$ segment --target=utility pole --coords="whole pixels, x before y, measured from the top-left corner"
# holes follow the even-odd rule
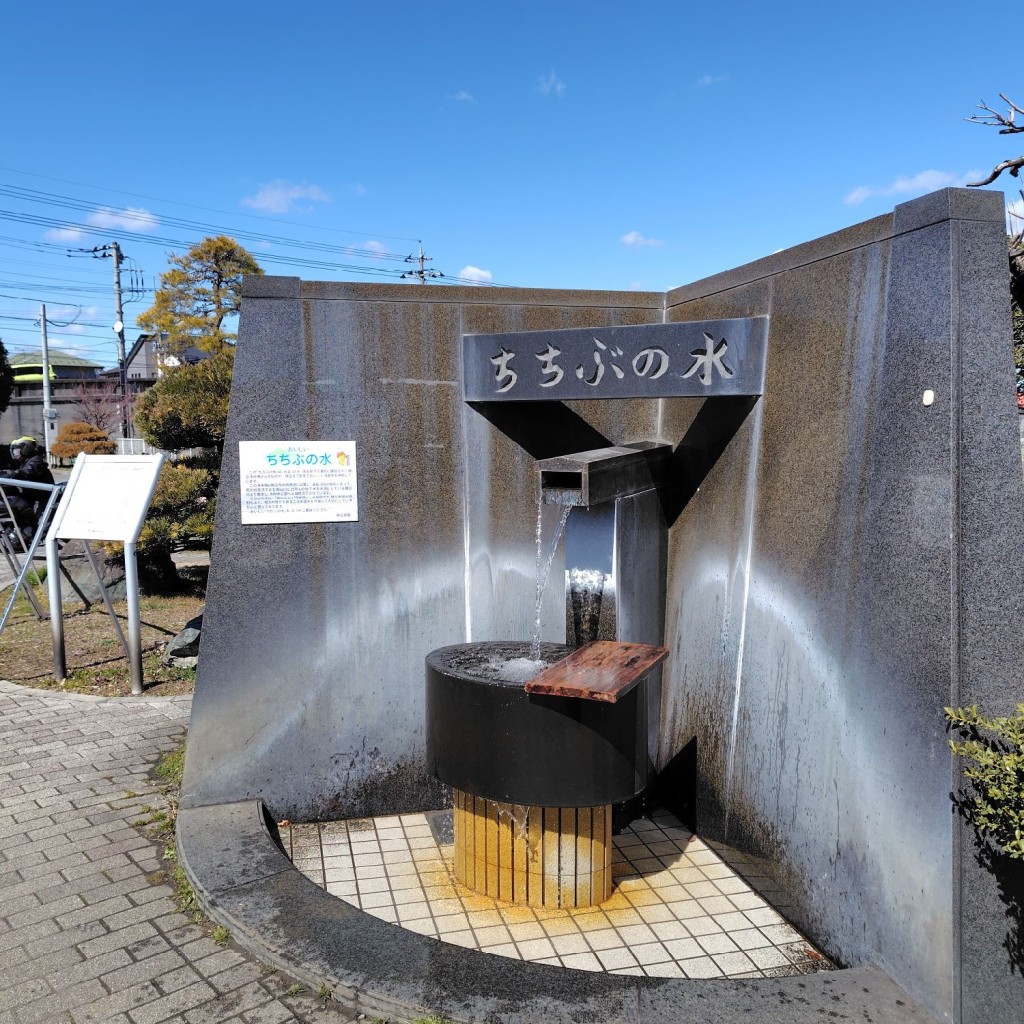
[[[43,407],[43,420],[44,450],[47,461],[49,463],[50,441],[50,432],[52,428],[53,413],[51,405],[50,365],[49,361],[46,307],[42,302],[40,308],[41,344],[42,373]]]
[[[421,240],[418,245],[418,256],[409,255],[405,258],[405,262],[418,264],[417,269],[405,272],[401,275],[401,279],[416,277],[421,284],[426,284],[430,279],[443,278],[444,274],[439,271],[425,268],[425,264],[433,259],[425,255]]]
[[[97,246],[90,250],[77,250],[83,252],[89,252],[95,258],[113,258],[114,285],[114,293],[116,312],[116,320],[113,326],[117,339],[117,346],[120,390],[121,394],[121,424],[122,438],[129,437],[130,423],[128,411],[129,406],[127,389],[126,362],[121,279],[121,264],[124,257],[119,245],[116,241],[102,246]]]
[[[111,245],[113,259],[114,281],[114,290],[116,313],[116,320],[114,327],[117,337],[117,348],[120,386],[121,394],[121,420],[122,438],[127,439],[129,435],[128,399],[126,371],[126,358],[120,269],[121,269],[122,254],[119,244],[115,241]]]

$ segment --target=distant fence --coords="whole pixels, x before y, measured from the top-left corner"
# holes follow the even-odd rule
[[[175,461],[202,455],[207,450],[202,448],[190,448],[172,452],[165,451],[148,444],[142,438],[117,438],[118,454],[123,455],[142,455],[163,454],[168,460]]]

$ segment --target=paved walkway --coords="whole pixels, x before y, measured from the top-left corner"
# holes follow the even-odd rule
[[[342,1024],[360,1019],[333,1003],[325,1008],[313,992],[288,995],[293,981],[231,946],[223,948],[211,940],[209,927],[196,926],[176,908],[159,847],[132,823],[143,815],[143,806],[159,804],[159,787],[148,774],[159,758],[184,740],[190,706],[189,697],[104,699],[47,693],[0,682],[0,1024],[94,1024],[158,1024],[163,1021],[184,1021],[190,1024],[283,1024],[287,1022]]]

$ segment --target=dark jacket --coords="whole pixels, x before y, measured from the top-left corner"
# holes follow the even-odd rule
[[[42,453],[36,452],[17,467],[11,470],[4,471],[1,475],[11,478],[25,480],[37,483],[54,484],[55,482],[45,457]]]

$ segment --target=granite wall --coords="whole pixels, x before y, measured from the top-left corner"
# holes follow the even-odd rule
[[[662,295],[306,283],[290,278],[254,278],[247,281],[237,354],[184,800],[194,805],[260,796],[278,816],[296,820],[440,806],[445,797],[424,768],[424,658],[436,647],[470,640],[530,637],[534,620],[536,497],[535,456],[583,450],[606,443],[602,430],[616,443],[657,435],[657,401],[624,401],[589,423],[556,403],[522,410],[498,426],[461,400],[461,334],[656,322],[662,318]],[[239,440],[354,439],[357,447],[359,522],[343,524],[240,525]],[[551,587],[545,606],[545,639],[565,639],[560,596]],[[548,535],[560,510],[544,506]]]
[[[793,917],[845,964],[875,960],[942,1018],[978,1022],[1012,1018],[1024,1003],[1018,925],[1015,956],[1005,948],[1014,900],[1001,901],[994,877],[978,867],[972,842],[951,811],[950,790],[960,787],[960,766],[951,766],[941,707],[976,702],[1001,714],[1021,699],[1024,497],[1013,388],[1002,195],[950,189],[903,205],[888,216],[667,294],[668,320],[769,314],[771,337],[765,395],[672,530],[667,643],[672,649],[664,700],[663,744],[676,749],[695,738],[697,750],[697,817],[701,832],[759,854],[788,890]]]
[[[526,637],[533,619],[536,485],[533,459],[614,443],[654,439],[679,446],[684,503],[671,530],[661,760],[697,746],[697,822],[703,833],[756,853],[787,888],[793,918],[844,964],[876,962],[941,1018],[973,1024],[1010,1018],[1024,1000],[1019,971],[1004,949],[1006,905],[953,814],[949,794],[960,776],[947,750],[940,707],[974,701],[1004,711],[1019,689],[1024,501],[1014,405],[1002,204],[999,194],[947,190],[898,207],[894,213],[666,295],[307,283],[287,278],[250,279],[246,287],[183,801],[192,806],[261,797],[278,817],[348,816],[439,805],[445,797],[423,772],[423,659],[428,650],[456,641]],[[771,316],[766,394],[755,403],[682,399],[532,404],[528,409],[469,407],[461,400],[461,335],[765,314]],[[355,439],[359,457],[359,523],[241,527],[239,520],[239,440]],[[545,639],[563,635],[558,587],[544,602]]]

